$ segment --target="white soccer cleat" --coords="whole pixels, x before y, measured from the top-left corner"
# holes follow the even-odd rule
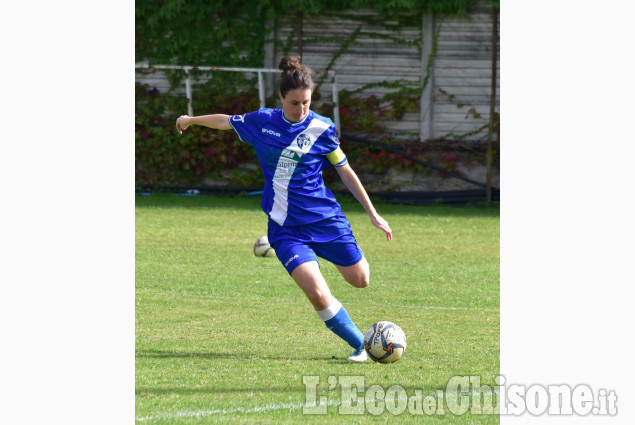
[[[363,346],[362,347],[352,352],[350,356],[347,360],[349,361],[362,362],[368,360],[368,355]]]

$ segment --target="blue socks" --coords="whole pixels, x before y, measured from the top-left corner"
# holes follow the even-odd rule
[[[318,316],[323,320],[327,328],[344,340],[354,349],[356,350],[363,346],[363,334],[352,321],[346,310],[339,301],[334,298],[333,299],[330,305],[327,309],[321,311],[317,311]]]

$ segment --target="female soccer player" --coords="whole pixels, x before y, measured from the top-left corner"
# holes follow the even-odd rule
[[[334,297],[321,273],[317,256],[333,262],[346,281],[355,287],[363,288],[369,285],[369,265],[353,234],[349,223],[332,193],[323,182],[322,171],[331,165],[335,166],[342,181],[369,214],[372,224],[386,233],[388,241],[392,240],[392,231],[388,223],[377,213],[360,181],[340,148],[335,127],[332,121],[311,111],[310,107],[313,84],[310,68],[301,65],[299,58],[283,57],[278,67],[282,70],[279,91],[282,109],[262,108],[254,112],[233,116],[218,114],[191,117],[184,115],[177,119],[176,126],[179,133],[194,124],[220,130],[234,129],[240,139],[254,147],[265,177],[265,184],[261,207],[268,216],[268,238],[280,261],[297,284],[304,292],[327,328],[343,339],[354,349],[348,361],[364,361],[368,358],[363,346],[363,335],[351,319],[342,304]]]

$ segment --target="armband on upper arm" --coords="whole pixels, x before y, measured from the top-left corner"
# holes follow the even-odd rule
[[[338,166],[342,166],[346,164],[347,160],[346,156],[343,152],[339,146],[337,149],[336,149],[332,152],[326,155],[327,158],[332,165]]]

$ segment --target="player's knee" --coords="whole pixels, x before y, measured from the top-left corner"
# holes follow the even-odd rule
[[[370,283],[369,281],[369,277],[370,276],[366,275],[362,277],[359,282],[359,287],[362,288],[368,287]]]
[[[305,294],[314,305],[319,304],[321,305],[327,303],[330,294],[318,287],[313,287],[305,290]],[[325,308],[329,306],[327,304]]]
[[[359,274],[349,281],[349,283],[355,287],[360,288],[364,288],[369,286],[369,276],[366,274]]]
[[[369,286],[369,282],[368,279],[360,279],[355,286],[358,288],[364,288]]]

